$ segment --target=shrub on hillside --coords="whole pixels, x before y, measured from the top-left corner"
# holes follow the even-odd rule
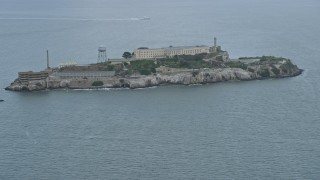
[[[279,75],[280,74],[280,70],[278,68],[274,67],[273,66],[272,71],[275,75]]]
[[[225,64],[231,68],[240,68],[244,70],[246,70],[248,67],[248,65],[242,62],[238,61],[229,61],[225,63]]]
[[[92,86],[102,86],[104,83],[101,81],[94,81],[92,84]]]
[[[261,70],[259,74],[260,74],[260,76],[265,78],[270,77],[270,73],[268,69],[264,69],[262,70]]]

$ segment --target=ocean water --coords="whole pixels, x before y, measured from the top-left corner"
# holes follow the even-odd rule
[[[316,0],[241,0],[67,0],[0,0],[0,99],[5,99],[0,104],[0,179],[320,179],[320,92],[320,50],[320,2]],[[51,67],[71,60],[82,64],[97,62],[97,50],[100,45],[107,46],[109,58],[120,57],[124,51],[132,51],[139,46],[156,47],[187,45],[212,45],[214,36],[218,37],[218,44],[228,51],[232,58],[244,56],[273,55],[287,57],[305,71],[299,77],[259,81],[231,82],[194,86],[166,86],[143,89],[61,90],[24,93],[10,92],[4,90],[17,76],[17,72],[30,70],[39,71],[46,67],[46,49],[49,49]],[[150,17],[149,21],[137,20],[145,16]]]

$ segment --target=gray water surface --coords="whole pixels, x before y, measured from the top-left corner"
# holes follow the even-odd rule
[[[0,104],[0,179],[320,179],[320,102],[319,65],[320,50],[320,2],[315,0],[265,0],[261,1],[249,0],[238,1],[234,0],[160,0],[107,0],[52,0],[0,0],[0,88],[0,99],[5,99]],[[103,44],[108,47],[108,57],[120,57],[124,51],[132,51],[139,46],[160,47],[186,45],[212,45],[214,36],[218,37],[218,43],[229,52],[232,58],[243,56],[271,55],[287,57],[305,71],[302,75],[292,78],[259,81],[237,82],[230,82],[196,86],[165,86],[145,89],[61,90],[26,93],[9,92],[2,90],[17,77],[17,72],[31,70],[38,71],[45,68],[45,50],[49,48],[52,67],[68,61],[76,61],[82,64],[97,62],[97,48]],[[151,17],[150,21],[140,21],[136,19],[146,16]]]

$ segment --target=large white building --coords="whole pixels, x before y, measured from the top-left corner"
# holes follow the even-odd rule
[[[174,47],[170,46],[166,48],[158,48],[150,49],[145,47],[139,48],[134,51],[134,58],[137,59],[152,59],[157,58],[172,57],[176,55],[192,55],[204,53],[216,52],[217,50],[217,38],[214,38],[214,45],[213,47],[205,46],[184,46]]]
[[[169,46],[171,47],[163,48],[156,48],[152,49],[146,48],[139,48],[134,51],[134,58],[137,59],[152,59],[157,58],[172,57],[176,55],[192,55],[204,53],[209,53],[212,49],[212,47],[206,46],[185,46],[175,47]]]

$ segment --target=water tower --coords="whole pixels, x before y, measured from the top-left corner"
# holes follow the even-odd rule
[[[104,46],[100,46],[98,49],[98,61],[96,62],[100,63],[108,61],[107,60],[107,56],[106,47]]]

